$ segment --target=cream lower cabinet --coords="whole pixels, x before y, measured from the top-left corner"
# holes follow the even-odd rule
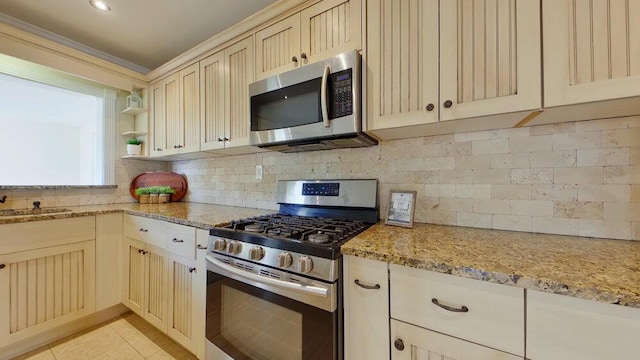
[[[0,225],[0,238],[2,242],[0,253],[0,331],[0,348],[5,346],[46,332],[95,312],[95,216],[76,218]]]
[[[231,155],[236,154],[258,152],[258,148],[249,146],[249,100],[248,87],[254,78],[254,61],[253,38],[246,38],[204,59],[200,63],[201,89],[200,93],[201,139],[201,150]]]
[[[194,329],[194,311],[196,306],[195,301],[195,285],[197,278],[195,272],[197,269],[195,259],[189,259],[170,253],[169,256],[168,311],[168,335],[184,347],[196,354],[197,343],[200,339],[200,332]]]
[[[522,360],[523,358],[452,337],[432,331],[413,325],[392,319],[391,322],[391,338],[393,342],[391,356],[391,360],[508,360]]]
[[[472,1],[420,0],[381,1],[368,0],[367,5],[367,45],[365,51],[368,130],[383,138],[401,138],[448,132],[466,131],[513,126],[525,116],[541,108],[540,21],[540,6],[537,0]],[[515,113],[504,118],[494,118],[495,114]],[[476,118],[462,123],[445,121]]]
[[[602,359],[633,360],[640,358],[640,309],[586,300],[529,290],[527,294],[527,358],[533,360],[598,360]]]
[[[389,359],[389,287],[387,263],[378,261],[349,256],[343,256],[344,274],[344,293],[345,333],[344,337],[345,359],[356,360],[384,360]]]
[[[308,7],[255,33],[256,48],[255,75],[258,80],[274,75],[348,51],[361,49],[361,0],[323,0]]]
[[[124,258],[125,270],[123,289],[124,293],[123,304],[165,333],[166,333],[168,321],[167,311],[168,299],[168,262],[167,253],[164,249],[129,238],[125,238],[125,254]]]

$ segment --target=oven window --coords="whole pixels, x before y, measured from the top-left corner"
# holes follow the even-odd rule
[[[236,360],[329,360],[335,358],[336,351],[336,314],[328,312],[238,281],[208,271],[206,335],[207,339],[220,349]]]
[[[322,118],[320,104],[320,98],[321,78],[316,78],[305,82],[251,97],[251,130],[255,131],[272,130],[292,127],[322,122]]]

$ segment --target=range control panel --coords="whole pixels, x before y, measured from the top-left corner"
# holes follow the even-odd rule
[[[302,188],[302,195],[321,196],[339,196],[340,184],[338,183],[303,183]]]
[[[331,105],[329,110],[331,119],[337,118],[353,114],[353,101],[354,103],[352,87],[352,69],[349,69],[330,74],[331,92]]]

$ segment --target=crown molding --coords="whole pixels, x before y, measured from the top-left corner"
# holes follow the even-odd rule
[[[132,71],[139,74],[147,74],[151,70],[109,54],[69,39],[23,21],[4,14],[0,13],[0,23],[2,23],[25,32],[75,50],[88,55],[105,61],[111,64],[114,64]]]
[[[188,65],[196,60],[204,54],[229,41],[238,38],[242,35],[247,33],[261,25],[305,3],[311,5],[318,0],[280,0],[269,6],[246,18],[234,25],[211,37],[155,69],[150,72],[146,75],[146,79],[150,83],[155,81],[167,74],[183,66]]]

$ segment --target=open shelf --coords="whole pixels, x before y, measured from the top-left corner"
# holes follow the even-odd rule
[[[143,155],[124,155],[120,157],[122,158],[120,159],[142,159],[147,157]]]
[[[120,134],[123,136],[128,136],[135,137],[147,135],[147,132],[131,131],[127,131]]]
[[[127,114],[133,115],[137,115],[147,111],[146,109],[128,107],[122,111],[122,113]]]

